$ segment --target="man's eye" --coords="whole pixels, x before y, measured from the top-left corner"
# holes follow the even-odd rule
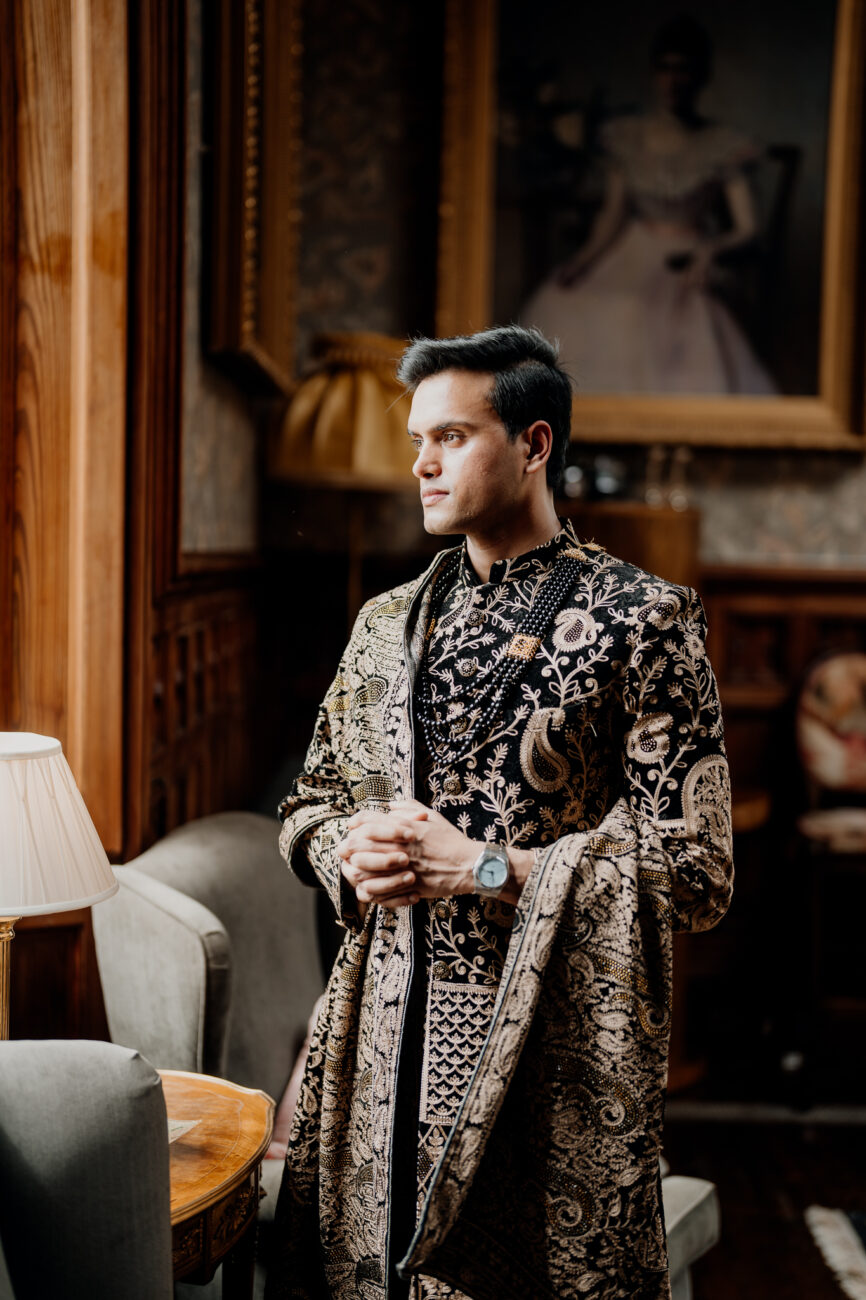
[[[442,436],[442,442],[459,439],[459,434],[455,431],[446,431]]]

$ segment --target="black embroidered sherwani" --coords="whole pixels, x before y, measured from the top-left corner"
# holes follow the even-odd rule
[[[431,593],[448,553],[440,555],[424,576],[365,605],[321,712],[303,773],[283,805],[282,851],[302,879],[325,886],[347,931],[316,1027],[295,1120],[279,1208],[269,1296],[393,1298],[406,1277],[418,1297],[465,1295],[480,1300],[661,1299],[669,1295],[658,1169],[670,1012],[671,929],[708,929],[725,913],[732,880],[729,787],[716,685],[705,653],[703,612],[694,591],[671,585],[578,540],[567,525],[552,542],[521,558],[497,563],[481,584],[464,556],[449,589],[431,610]],[[372,906],[361,926],[334,851],[354,810],[409,796],[430,804],[471,837],[537,850],[518,908],[470,894],[392,911]],[[473,676],[507,654],[522,618],[564,551],[577,560],[574,584],[489,732],[459,758]],[[421,657],[425,656],[436,714],[453,725],[454,751],[426,747],[412,712]]]

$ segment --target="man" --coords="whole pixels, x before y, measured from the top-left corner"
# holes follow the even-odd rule
[[[303,880],[325,886],[346,931],[313,1036],[277,1214],[278,1239],[269,1295],[314,1297],[472,1297],[476,1300],[554,1300],[669,1296],[658,1165],[670,1011],[671,929],[707,929],[726,911],[731,885],[728,779],[716,685],[705,654],[699,598],[580,541],[556,516],[553,501],[569,438],[571,390],[552,347],[538,332],[507,326],[465,338],[415,341],[403,355],[398,374],[413,396],[409,424],[427,531],[466,534],[463,547],[442,552],[422,577],[365,604],[321,713],[303,772],[282,807],[282,851]]]

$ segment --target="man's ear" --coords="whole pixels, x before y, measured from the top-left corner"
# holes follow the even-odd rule
[[[553,437],[550,425],[544,421],[536,421],[525,430],[522,435],[526,456],[526,472],[533,473],[543,471],[551,454]]]

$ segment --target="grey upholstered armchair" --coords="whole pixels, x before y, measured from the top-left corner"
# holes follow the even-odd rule
[[[80,1040],[48,1041],[0,1041],[0,1300],[27,1300],[36,1296],[56,1300],[171,1300],[172,1286],[168,1134],[161,1082],[153,1067],[136,1052],[113,1044]]]

